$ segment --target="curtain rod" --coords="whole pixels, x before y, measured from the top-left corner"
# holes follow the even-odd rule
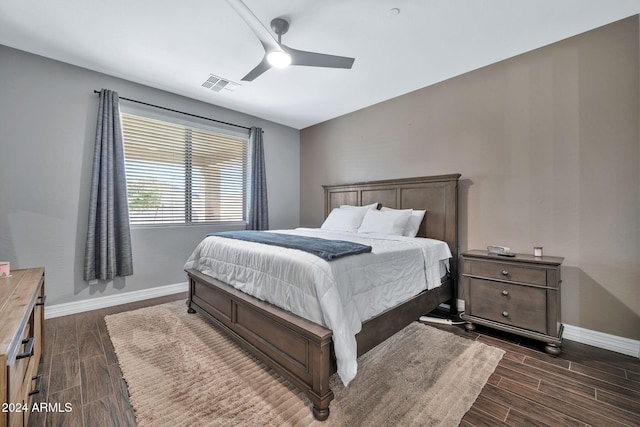
[[[252,128],[232,123],[222,121],[210,118],[189,113],[156,105],[136,100],[119,96],[119,99],[141,104],[148,106],[181,114],[193,117],[211,121],[231,126],[242,128],[248,130]],[[94,90],[94,94],[99,94],[102,92],[98,90]]]

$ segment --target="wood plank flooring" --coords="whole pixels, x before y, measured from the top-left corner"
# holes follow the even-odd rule
[[[462,420],[460,426],[640,426],[640,359],[565,340],[561,356],[553,357],[543,352],[541,344],[504,333],[480,327],[474,332],[467,332],[460,326],[436,326],[441,329],[504,349],[505,355],[472,407]],[[60,410],[31,413],[29,427],[52,426],[83,427],[136,426],[135,415],[129,403],[128,394],[104,321],[105,315],[187,298],[185,293],[68,316],[45,320],[45,358],[39,369],[43,375],[42,392],[35,396],[37,402],[60,403]],[[68,402],[72,410],[65,412],[64,408]]]
[[[28,426],[92,427],[136,426],[135,415],[129,402],[127,386],[122,376],[113,347],[109,338],[104,319],[105,315],[131,310],[181,299],[185,300],[188,296],[184,293],[52,319],[45,320],[45,356],[40,368],[42,379],[42,392],[34,397],[36,402],[59,403],[63,409],[67,403],[71,403],[71,411],[31,412]]]

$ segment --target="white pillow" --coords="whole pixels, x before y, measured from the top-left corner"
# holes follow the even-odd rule
[[[377,209],[378,204],[377,202],[372,204],[362,206],[346,205],[341,205],[340,208],[345,208],[349,209],[353,208],[360,209]]]
[[[379,233],[393,235],[403,235],[406,225],[411,215],[411,210],[388,210],[384,211],[374,210],[367,210],[360,226],[358,229],[358,233]]]
[[[368,210],[364,209],[334,208],[321,226],[321,229],[333,231],[337,231],[356,232],[361,224],[365,215]]]
[[[416,236],[423,219],[426,213],[426,210],[413,210],[409,209],[412,213],[408,221],[402,236],[412,237]],[[381,211],[398,210],[386,207],[382,207]]]

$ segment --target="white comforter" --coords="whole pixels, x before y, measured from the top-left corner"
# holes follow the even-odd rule
[[[333,232],[317,229],[298,228],[294,230],[273,230],[273,232],[293,234],[337,240],[346,240],[372,246],[372,253],[348,256],[328,262],[314,255],[297,250],[213,236],[207,237],[198,245],[185,265],[224,282],[246,293],[332,329],[338,372],[345,386],[355,377],[357,370],[357,348],[355,336],[361,329],[362,322],[410,298],[425,289],[431,289],[440,285],[440,261],[448,260],[452,255],[446,243],[438,240],[385,235]]]

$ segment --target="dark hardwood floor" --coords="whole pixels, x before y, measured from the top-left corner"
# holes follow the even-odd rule
[[[640,426],[640,361],[636,358],[565,340],[559,357],[553,357],[542,352],[542,344],[481,327],[469,334],[460,326],[437,326],[442,329],[504,349],[506,353],[471,409],[462,420],[461,426]],[[81,426],[90,427],[135,426],[135,415],[129,403],[126,383],[122,378],[115,354],[106,330],[105,315],[186,298],[185,293],[57,318],[45,321],[45,358],[40,368],[43,375],[42,392],[36,396],[36,401],[51,404],[60,403],[59,410],[31,413],[28,426]],[[63,412],[67,403],[71,403],[71,411]]]

